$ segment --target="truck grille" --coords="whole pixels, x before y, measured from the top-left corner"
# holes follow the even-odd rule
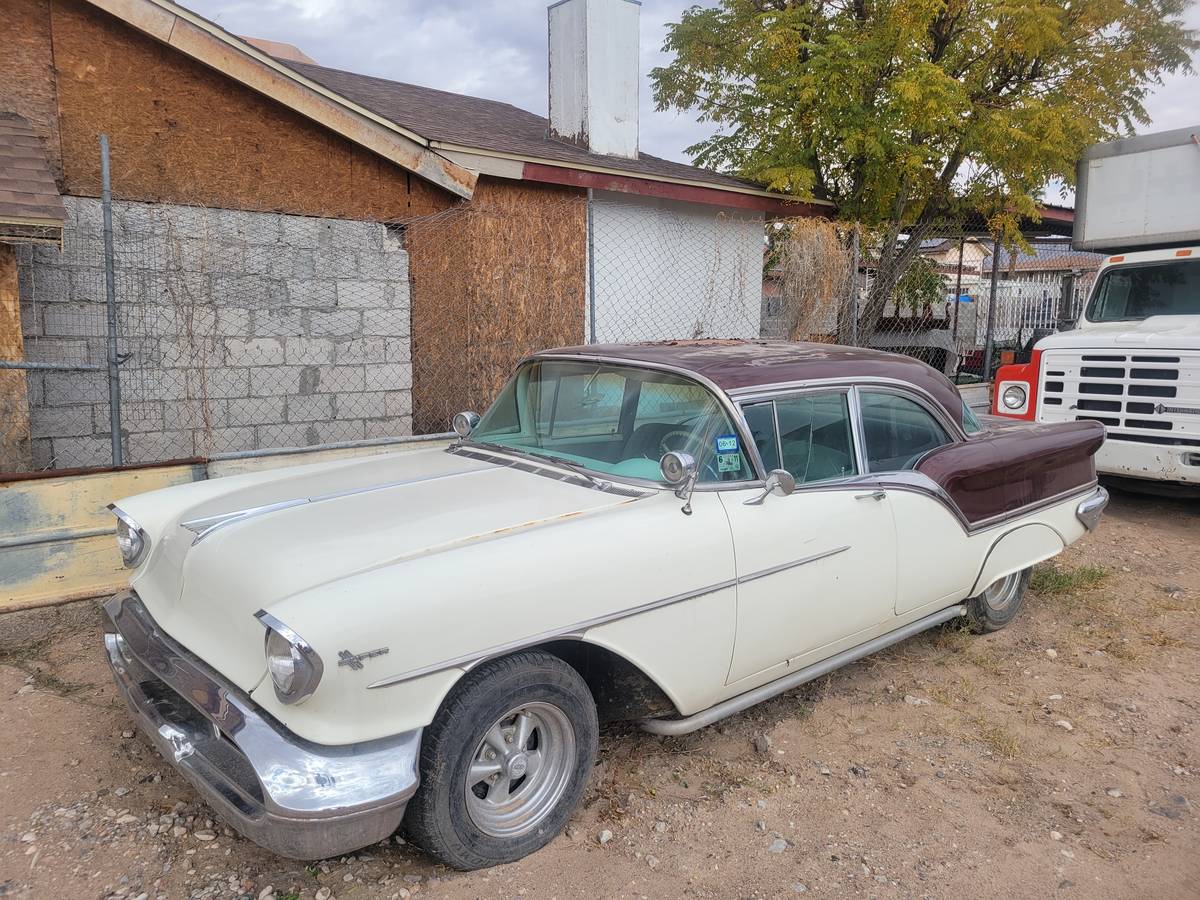
[[[1050,422],[1089,420],[1101,422],[1108,428],[1108,439],[1170,445],[1200,446],[1200,353],[1193,351],[1110,350],[1046,350],[1042,355],[1038,405],[1038,420]]]

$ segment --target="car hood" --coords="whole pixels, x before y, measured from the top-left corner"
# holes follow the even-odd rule
[[[226,479],[169,489],[120,501],[119,506],[147,528],[152,542],[150,557],[131,582],[162,629],[245,691],[250,690],[264,677],[263,628],[254,618],[255,611],[276,609],[290,597],[372,570],[482,541],[493,540],[632,502],[635,496],[596,489],[553,468],[523,466],[524,471],[496,461],[505,457],[469,458],[440,449],[395,454]],[[355,600],[330,589],[328,601],[349,607]],[[401,602],[402,585],[397,581],[397,602]],[[320,636],[301,635],[314,643]]]
[[[1139,321],[1124,321],[1093,324],[1087,322],[1079,329],[1048,336],[1037,343],[1037,348],[1042,350],[1109,347],[1127,347],[1157,349],[1200,349],[1200,315],[1173,315],[1169,316],[1155,316]]]

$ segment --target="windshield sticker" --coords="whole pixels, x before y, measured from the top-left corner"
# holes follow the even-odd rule
[[[740,450],[739,437],[735,434],[716,436],[716,453],[723,454],[738,453]]]

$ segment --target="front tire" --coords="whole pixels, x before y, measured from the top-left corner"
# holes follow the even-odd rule
[[[465,871],[513,862],[543,847],[562,830],[580,797],[597,752],[598,728],[594,698],[578,673],[559,658],[540,651],[525,651],[478,667],[460,680],[424,735],[421,750],[421,785],[407,808],[406,829],[413,842],[449,866]]]
[[[1032,568],[1026,568],[998,580],[981,593],[967,601],[967,617],[973,630],[977,633],[988,633],[996,631],[1008,625],[1017,614],[1022,606],[1032,573]]]

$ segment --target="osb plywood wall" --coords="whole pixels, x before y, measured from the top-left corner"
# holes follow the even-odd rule
[[[29,409],[27,394],[27,377],[25,371],[0,369],[0,472],[25,470],[31,463],[31,443]],[[24,358],[18,294],[18,278],[15,254],[12,245],[0,242],[0,360],[19,361]]]
[[[543,348],[581,343],[584,339],[586,256],[586,206],[584,193],[576,189],[513,183],[481,177],[473,202],[430,218],[408,222],[405,232],[411,278],[414,433],[446,431],[451,415],[462,409],[485,410],[520,358]]]
[[[142,34],[80,0],[4,0],[17,11],[12,63],[6,46],[6,66],[19,66],[17,81],[37,85],[23,105],[43,128],[51,129],[53,105],[37,104],[46,89],[56,93],[61,135],[49,148],[62,172],[64,193],[97,197],[100,189],[97,137],[103,131],[111,135],[113,192],[118,199],[179,203],[341,218],[386,220],[444,209],[451,199],[444,191]],[[53,47],[53,71],[46,73],[47,46]]]

